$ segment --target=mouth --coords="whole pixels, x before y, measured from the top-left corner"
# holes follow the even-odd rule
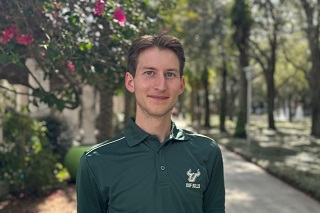
[[[148,97],[154,100],[158,100],[159,101],[168,99],[170,97],[166,96],[153,95],[149,95]]]

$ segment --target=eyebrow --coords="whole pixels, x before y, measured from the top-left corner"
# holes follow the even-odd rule
[[[156,70],[156,68],[152,67],[141,67],[144,69],[152,70]]]
[[[179,70],[175,68],[170,68],[165,71],[170,71],[179,72]],[[151,70],[155,70],[157,69],[153,67],[149,67],[145,66],[147,67],[143,67],[141,68]]]

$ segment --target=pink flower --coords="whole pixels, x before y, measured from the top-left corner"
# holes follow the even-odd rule
[[[20,193],[19,196],[19,198],[22,198],[26,195],[24,193]]]
[[[11,27],[6,29],[2,31],[3,36],[0,36],[0,41],[4,43],[8,43],[14,36],[15,32],[16,34],[17,29],[16,25],[12,25]]]
[[[117,8],[114,12],[114,19],[118,20],[121,26],[124,26],[124,22],[126,21],[126,17],[121,8]]]
[[[56,2],[55,7],[58,11],[59,10],[61,9],[61,4],[57,3]]]
[[[39,11],[43,14],[45,13],[45,9],[42,7],[37,7]]]
[[[16,39],[19,44],[26,45],[33,42],[33,38],[32,35],[30,35],[18,34],[16,37]]]
[[[46,51],[42,50],[44,51],[40,51],[40,54],[43,58],[46,54]]]
[[[104,12],[104,8],[105,2],[101,0],[97,0],[96,3],[94,13],[96,15],[100,15]]]
[[[68,67],[71,71],[75,71],[75,67],[71,61],[69,61],[67,65]]]

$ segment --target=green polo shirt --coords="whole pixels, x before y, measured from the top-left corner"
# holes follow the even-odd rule
[[[225,213],[225,195],[222,154],[215,141],[208,137],[177,128],[173,122],[170,134],[162,144],[155,135],[150,135],[138,127],[131,119],[124,132],[109,140],[97,145],[83,155],[79,166],[77,178],[77,205],[78,213],[96,213],[100,212],[117,213],[197,213],[205,212],[220,213]]]

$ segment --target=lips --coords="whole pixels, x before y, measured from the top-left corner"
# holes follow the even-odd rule
[[[167,96],[153,95],[149,95],[148,97],[155,100],[164,100],[170,98]]]

